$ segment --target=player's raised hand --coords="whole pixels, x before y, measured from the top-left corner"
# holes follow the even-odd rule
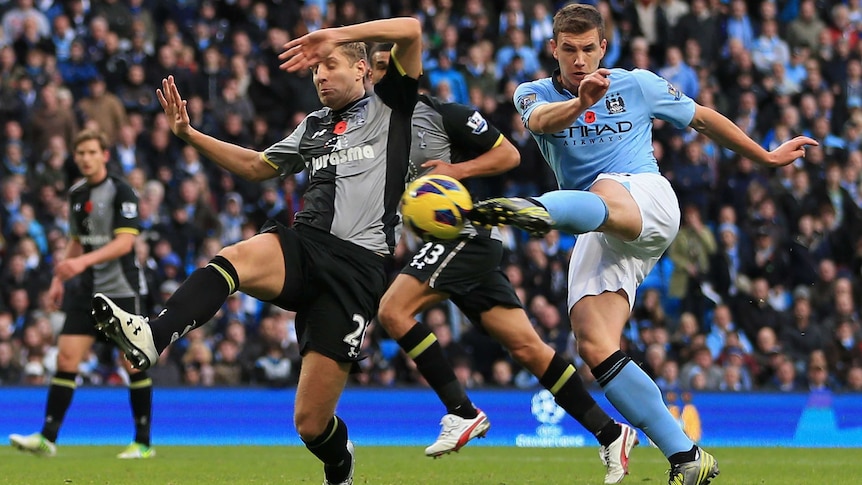
[[[766,165],[776,167],[787,165],[791,163],[797,159],[805,156],[805,145],[819,146],[819,142],[807,136],[798,136],[785,142],[775,149],[771,151],[766,161]]]
[[[289,72],[293,72],[312,67],[326,59],[338,45],[335,29],[321,29],[292,40],[283,46],[284,51],[278,56],[280,60],[284,61],[280,66],[281,69]]]
[[[181,98],[176,85],[174,77],[171,75],[166,79],[162,79],[162,88],[156,90],[157,97],[167,117],[171,129],[174,134],[182,138],[190,131],[190,119],[187,109],[187,101]]]
[[[609,77],[611,73],[610,69],[601,68],[585,76],[578,86],[578,96],[581,101],[581,105],[585,107],[592,106],[606,94],[610,85],[610,81]]]

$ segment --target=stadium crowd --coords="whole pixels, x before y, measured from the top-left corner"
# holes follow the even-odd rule
[[[142,232],[135,249],[144,274],[148,312],[153,315],[184,278],[226,246],[253,235],[268,217],[290,222],[303,205],[304,174],[289,176],[276,183],[252,184],[217,168],[171,134],[154,92],[169,73],[187,98],[192,125],[223,140],[261,150],[288,134],[305,114],[320,107],[309,72],[281,72],[277,56],[289,39],[319,28],[399,15],[416,15],[426,32],[423,85],[439,98],[474,106],[521,150],[521,166],[499,177],[466,181],[474,197],[538,195],[557,186],[511,101],[518,83],[551,75],[555,61],[549,48],[553,12],[563,3],[538,0],[387,0],[201,0],[0,0],[0,158],[0,295],[0,385],[46,385],[56,365],[56,340],[64,314],[45,297],[55,264],[68,242],[68,189],[78,175],[67,148],[80,127],[103,129],[113,144],[111,169],[139,191]],[[622,347],[668,392],[696,390],[862,391],[862,281],[862,9],[861,1],[604,0],[594,3],[605,15],[608,46],[604,66],[652,69],[690,97],[731,117],[744,131],[770,149],[800,133],[816,138],[821,146],[808,148],[807,158],[777,170],[762,169],[690,130],[680,130],[656,120],[653,153],[677,192],[684,213],[680,234],[642,287]],[[211,324],[189,334],[149,371],[157,386],[264,385],[295,385],[299,359],[292,314],[234,293]],[[542,338],[579,365],[565,309],[568,254],[575,239],[555,231],[537,240],[517,230],[502,228],[507,250],[503,266]],[[466,386],[535,387],[539,382],[516,366],[505,350],[447,304],[423,314]],[[424,385],[412,363],[374,322],[363,345],[368,355],[352,383],[365,386]],[[81,378],[92,384],[120,384],[128,378],[118,364],[119,354],[105,343],[82,365]],[[406,234],[389,265],[392,277],[408,262],[419,242]],[[615,143],[614,132],[587,138],[585,143]],[[73,280],[66,293],[76,295]]]

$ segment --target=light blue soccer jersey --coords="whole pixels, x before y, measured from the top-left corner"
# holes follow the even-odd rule
[[[561,189],[586,190],[601,173],[659,173],[658,165],[653,155],[652,140],[652,119],[657,118],[667,121],[679,128],[687,127],[694,117],[695,103],[664,79],[647,70],[611,69],[609,89],[605,97],[589,108],[567,129],[556,133],[532,134],[545,158],[555,173]],[[552,77],[521,84],[515,91],[514,102],[526,127],[533,111],[542,104],[570,100],[576,96],[566,90],[558,80],[556,71]]]

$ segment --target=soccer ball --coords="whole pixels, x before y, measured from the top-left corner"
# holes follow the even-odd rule
[[[471,196],[465,187],[456,179],[443,175],[425,175],[416,179],[408,186],[401,199],[401,210],[405,226],[423,240],[436,239],[455,239],[464,227],[466,220],[466,215],[473,207]]]

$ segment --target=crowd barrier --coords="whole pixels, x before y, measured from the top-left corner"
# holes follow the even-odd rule
[[[701,443],[706,446],[801,447],[862,447],[862,394],[698,393],[692,397],[702,434]],[[153,441],[155,445],[301,445],[291,424],[295,389],[222,388],[156,388],[154,392]],[[339,403],[338,412],[348,423],[351,437],[358,445],[425,446],[433,441],[439,431],[438,423],[445,410],[429,389],[347,389]],[[478,441],[477,446],[566,447],[595,446],[595,439],[557,407],[547,390],[473,390],[469,395],[488,415],[492,423],[487,439]],[[127,392],[124,388],[82,388],[76,392],[59,439],[60,444],[122,445],[129,442],[133,430]],[[41,425],[47,389],[42,387],[0,387],[0,435],[36,432]],[[599,403],[615,417],[619,417],[601,394],[595,394]]]

